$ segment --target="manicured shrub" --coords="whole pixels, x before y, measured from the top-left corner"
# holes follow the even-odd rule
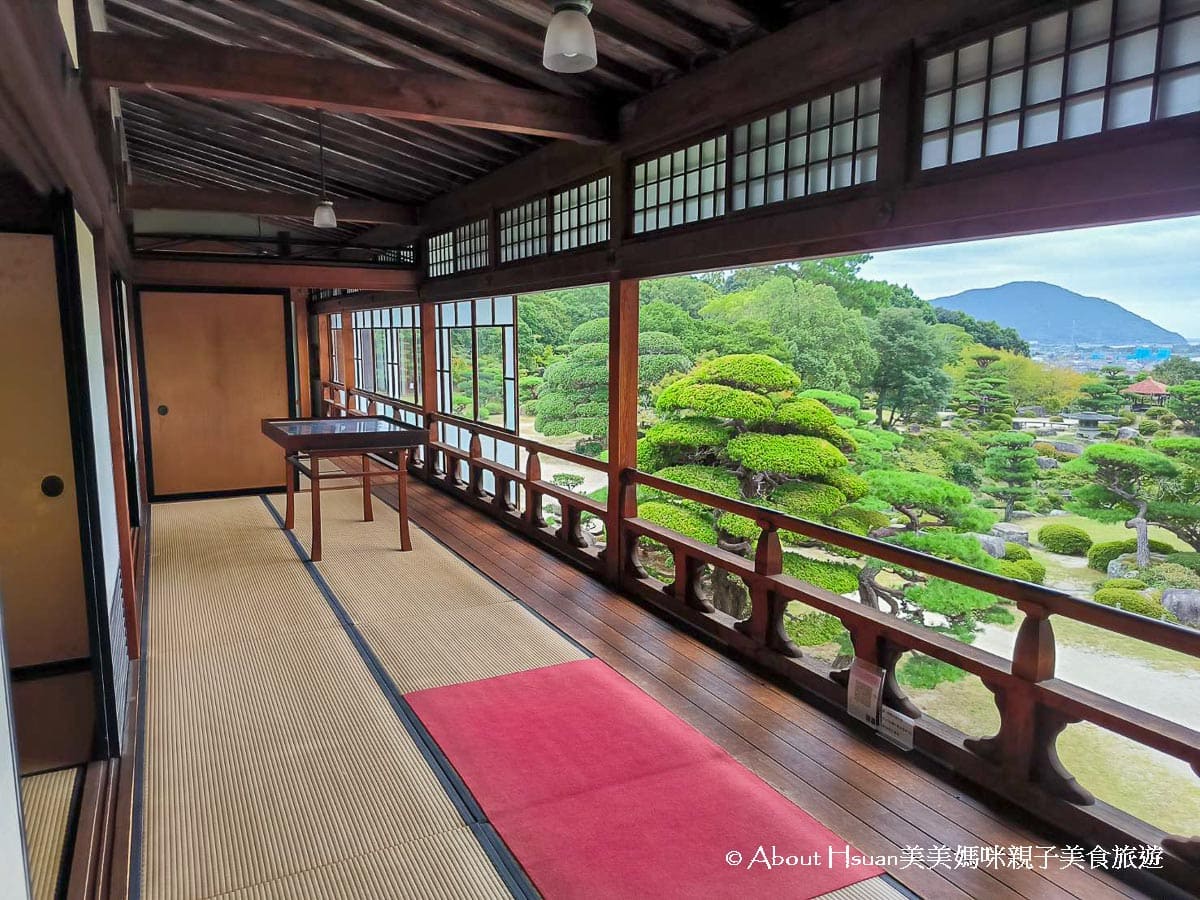
[[[1133,590],[1118,588],[1108,588],[1096,591],[1093,599],[1099,603],[1151,618],[1171,620],[1175,617],[1165,609],[1159,601]]]
[[[967,675],[964,670],[932,657],[914,652],[907,655],[897,672],[898,681],[904,686],[916,689],[932,689],[944,682],[959,681]]]
[[[1150,566],[1143,574],[1144,580],[1152,587],[1165,588],[1200,589],[1200,575],[1184,566],[1168,562]]]
[[[857,398],[843,393],[821,389],[807,389],[798,393],[798,397],[814,399],[833,409],[848,412],[858,411],[861,407],[861,403]]]
[[[798,646],[816,646],[837,641],[844,630],[841,621],[832,615],[817,611],[813,611],[804,614],[787,616],[784,624],[787,635]]]
[[[1103,542],[1095,544],[1087,551],[1088,565],[1092,569],[1103,572],[1107,571],[1109,563],[1118,557],[1127,554],[1136,552],[1136,538],[1129,538],[1124,540]],[[1149,543],[1151,552],[1165,554],[1173,552],[1175,548],[1164,542],[1151,539]]]
[[[711,517],[696,511],[662,501],[652,501],[639,504],[638,513],[639,517],[704,543],[717,544],[717,535],[715,529],[711,523]]]
[[[1037,539],[1048,551],[1064,555],[1081,556],[1087,555],[1093,544],[1091,537],[1081,528],[1071,525],[1052,523],[1042,526],[1037,533]]]
[[[793,552],[783,553],[783,570],[785,574],[838,594],[845,594],[858,590],[858,568],[850,564],[813,559]]]
[[[836,488],[844,494],[850,503],[861,499],[869,493],[869,487],[865,479],[848,468],[840,468],[824,474],[820,480]]]
[[[1148,586],[1146,582],[1139,579],[1125,578],[1114,578],[1102,582],[1097,589],[1109,589],[1116,588],[1139,591],[1147,588]]]
[[[800,378],[790,367],[772,357],[761,354],[733,354],[716,358],[700,364],[689,377],[706,382],[712,382],[745,389],[770,393],[787,390],[797,390],[800,386]]]
[[[729,457],[752,471],[770,473],[799,478],[820,477],[848,463],[841,451],[824,439],[802,435],[778,435],[747,433],[731,439],[725,447]]]
[[[1006,542],[1005,545],[1004,559],[1009,561],[1026,560],[1031,560],[1032,556],[1029,550],[1023,545],[1012,542]]]
[[[651,448],[667,447],[685,450],[692,450],[708,447],[718,447],[724,444],[728,438],[729,431],[713,419],[701,417],[688,417],[657,423],[647,430],[642,441]]]
[[[767,498],[767,505],[795,517],[823,522],[846,504],[847,498],[841,491],[830,485],[817,482],[786,483],[771,491]]]
[[[1181,552],[1179,553],[1172,553],[1167,556],[1165,562],[1183,566],[1199,574],[1200,574],[1200,552]]]
[[[693,375],[676,381],[667,387],[658,395],[657,406],[660,411],[679,409],[689,409],[711,418],[749,422],[761,422],[769,420],[774,415],[774,408],[770,399],[760,394],[723,384],[707,383],[698,383]]]
[[[851,505],[836,511],[829,521],[831,525],[840,529],[865,536],[878,529],[886,527],[891,524],[889,516],[881,512]]]
[[[1025,560],[1011,560],[1003,559],[998,562],[998,573],[1006,577],[1038,584],[1044,583],[1046,572],[1045,567],[1040,563],[1031,559]]]

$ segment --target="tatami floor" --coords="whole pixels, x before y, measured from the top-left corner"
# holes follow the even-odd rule
[[[559,630],[554,608],[532,610],[419,527],[413,529],[414,552],[399,553],[395,513],[377,500],[375,522],[364,523],[358,490],[324,491],[324,559],[307,563],[308,496],[298,496],[295,537],[279,529],[283,497],[254,497],[159,504],[153,508],[142,756],[135,802],[133,894],[147,898],[477,898],[522,896],[532,885],[431,748],[401,694],[495,676],[607,653],[586,634],[577,643]],[[1134,893],[1109,881],[1068,873],[1061,885],[1033,873],[1015,888],[980,872],[951,879],[916,870],[892,874],[921,896],[1098,897]],[[500,555],[522,540],[420,483],[413,484],[414,524],[471,540],[491,536]],[[542,598],[564,564],[547,557],[540,573],[507,587],[519,596],[527,586]],[[882,852],[823,813],[824,806],[797,802],[866,852]],[[840,893],[840,898],[899,895],[886,881],[876,879]],[[580,601],[573,581],[562,581],[558,595],[563,606]],[[764,775],[751,753],[718,739],[733,755]],[[711,729],[688,710],[673,709],[715,739]],[[452,517],[436,512],[441,503],[457,507]],[[606,659],[637,684],[642,677]],[[797,795],[767,776],[786,796]]]
[[[21,779],[22,810],[26,829],[26,852],[33,900],[52,900],[59,895],[65,879],[65,870],[71,842],[72,820],[82,769],[77,766],[53,771],[26,776]]]

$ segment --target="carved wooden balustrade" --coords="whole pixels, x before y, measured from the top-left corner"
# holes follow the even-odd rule
[[[837,618],[850,634],[855,656],[888,669],[883,703],[917,719],[914,747],[962,774],[1059,823],[1071,833],[1109,847],[1121,843],[1162,844],[1175,859],[1168,864],[1191,863],[1181,877],[1195,883],[1200,856],[1200,837],[1167,834],[1098,800],[1077,783],[1058,757],[1055,741],[1068,724],[1086,721],[1185,762],[1200,776],[1200,732],[1056,677],[1053,616],[1060,616],[1200,658],[1200,632],[1081,599],[1038,585],[1009,579],[901,547],[796,518],[632,470],[622,472],[619,502],[626,511],[636,510],[638,485],[755,520],[761,529],[752,560],[631,515],[622,517],[621,587],[682,618],[733,649],[844,708],[848,668],[836,669],[802,655],[784,633],[784,614],[793,599]],[[1017,632],[1012,661],[784,574],[781,530],[974,588],[1013,602],[1025,617]],[[903,654],[916,651],[977,675],[994,695],[1002,723],[996,735],[974,740],[921,712],[904,694],[893,674]],[[716,609],[701,596],[698,582],[706,565],[739,577],[748,587],[751,614],[742,622]],[[647,537],[666,547],[674,559],[674,580],[667,585],[647,574],[640,560],[637,537]]]
[[[1176,883],[1200,886],[1200,837],[1170,835],[1094,797],[1076,781],[1059,758],[1055,742],[1067,725],[1086,721],[1185,762],[1200,776],[1200,732],[1055,676],[1054,615],[1200,658],[1200,632],[1087,601],[1038,585],[1009,579],[868,537],[864,537],[628,469],[619,472],[618,488],[603,503],[542,478],[543,459],[554,458],[607,474],[607,463],[515,435],[490,425],[424,411],[432,435],[425,463],[415,471],[429,481],[628,592],[683,620],[716,641],[806,691],[844,709],[848,671],[805,656],[788,638],[783,623],[789,602],[798,601],[837,618],[849,632],[856,657],[887,669],[883,703],[915,718],[914,749],[1060,826],[1080,843],[1164,845],[1165,863]],[[785,574],[780,530],[986,592],[1012,602],[1023,615],[1010,660]],[[1001,722],[996,735],[973,739],[920,710],[905,695],[894,674],[899,661],[915,651],[978,676],[994,696]],[[761,530],[751,558],[694,539],[637,516],[638,485],[754,520]],[[750,614],[741,622],[713,607],[700,588],[708,566],[743,580],[750,599]],[[328,414],[369,414],[390,404],[419,414],[422,410],[365,392],[324,383]],[[666,584],[647,573],[640,560],[640,538],[649,538],[666,548],[673,560],[673,580]],[[524,467],[507,466],[483,454],[483,438],[505,442],[525,452]],[[587,516],[604,522],[604,545],[583,527]],[[546,498],[560,505],[560,522],[548,523],[543,509]],[[458,442],[443,440],[445,428],[457,429]]]

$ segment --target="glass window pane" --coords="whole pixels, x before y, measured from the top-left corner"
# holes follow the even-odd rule
[[[994,115],[1016,109],[1021,105],[1021,95],[1023,79],[1023,72],[1016,71],[992,79],[989,94],[989,115]]]
[[[981,41],[958,50],[957,84],[961,84],[983,77],[987,71],[988,41]]]
[[[922,169],[926,169],[943,166],[947,164],[948,135],[945,131],[925,136],[922,143]]]
[[[856,159],[855,174],[855,179],[856,183],[867,183],[875,180],[877,176],[877,151],[871,150],[857,155]]]
[[[862,83],[859,87],[858,102],[858,111],[860,115],[878,110],[880,103],[881,79],[875,78]]]
[[[1169,117],[1200,111],[1200,69],[1193,69],[1161,76],[1159,102],[1157,113],[1158,117]]]
[[[954,129],[952,145],[951,162],[956,163],[964,161],[978,159],[982,152],[982,139],[983,129],[981,123],[976,123],[960,127]]]
[[[1113,81],[1122,81],[1150,74],[1154,71],[1157,37],[1157,30],[1150,30],[1123,38],[1115,42],[1113,53]]]
[[[991,72],[1000,72],[1023,64],[1025,53],[1026,29],[1022,27],[1004,33],[994,38],[992,42],[992,59]]]
[[[1019,114],[1011,112],[1011,114],[995,118],[989,121],[987,135],[987,156],[1018,150],[1019,120]]]
[[[949,123],[951,93],[947,91],[926,98],[924,106],[924,122],[923,131],[928,132],[938,130],[946,127]]]
[[[1119,0],[1117,7],[1117,32],[1122,33],[1154,24],[1158,19],[1160,0]]]
[[[928,60],[926,67],[926,82],[925,89],[927,93],[949,89],[952,85],[954,56],[951,52]]]
[[[1023,147],[1033,147],[1057,141],[1058,137],[1059,117],[1059,110],[1058,103],[1026,112],[1024,118],[1024,130]]]
[[[1170,23],[1163,28],[1162,62],[1164,67],[1170,68],[1200,62],[1200,16]]]
[[[1069,94],[1079,93],[1101,87],[1105,84],[1107,71],[1108,45],[1101,45],[1072,55],[1069,60],[1067,89]]]
[[[1103,119],[1104,99],[1103,92],[1070,99],[1066,104],[1064,123],[1064,138],[1073,138],[1095,133],[1101,131]]]
[[[954,120],[956,124],[978,119],[983,116],[984,106],[985,84],[981,82],[959,89],[955,92],[955,101]]]
[[[1078,47],[1108,38],[1110,30],[1112,9],[1111,0],[1092,0],[1094,1],[1072,9],[1071,46]]]
[[[1148,122],[1151,117],[1151,107],[1153,92],[1151,79],[1141,81],[1113,88],[1110,94],[1108,116],[1108,127],[1116,128]]]
[[[1062,88],[1063,60],[1058,58],[1031,67],[1028,71],[1026,94],[1026,104],[1033,105],[1060,97]]]
[[[1036,61],[1051,56],[1062,53],[1065,48],[1065,42],[1067,19],[1067,14],[1063,12],[1037,21],[1031,26],[1030,43],[1030,61]]]

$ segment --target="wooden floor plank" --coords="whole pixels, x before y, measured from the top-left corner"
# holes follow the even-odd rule
[[[845,723],[798,699],[529,541],[450,496],[413,479],[408,496],[413,521],[716,742],[750,768],[849,841],[871,854],[897,854],[906,846],[993,846],[1053,844],[1035,826],[1014,820],[898,752],[874,743]],[[1106,874],[1074,869],[1064,871],[893,868],[893,875],[922,896],[1061,898],[1145,896]],[[383,500],[395,503],[394,487],[376,491]]]

